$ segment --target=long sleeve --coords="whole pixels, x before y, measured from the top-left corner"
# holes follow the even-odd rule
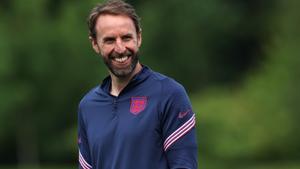
[[[164,141],[163,148],[166,153],[168,162],[170,169],[197,169],[197,147],[195,127],[195,115],[188,97],[183,87],[181,86],[176,86],[175,88],[171,88],[165,89],[164,94],[167,100],[163,102],[163,106],[162,133]]]
[[[91,164],[90,152],[85,127],[80,108],[79,107],[78,114],[78,148],[79,154],[78,158],[79,162],[79,169],[91,169],[93,168]]]

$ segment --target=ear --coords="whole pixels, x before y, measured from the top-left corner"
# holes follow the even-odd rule
[[[100,54],[100,50],[98,44],[97,39],[93,38],[94,37],[89,36],[89,40],[91,41],[92,46],[94,50],[97,54]]]
[[[142,42],[142,32],[141,29],[137,35],[137,39],[138,47],[140,47]]]

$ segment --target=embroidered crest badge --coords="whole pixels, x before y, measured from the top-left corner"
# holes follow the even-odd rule
[[[147,97],[143,96],[139,96],[141,97],[131,97],[130,110],[131,113],[135,115],[139,114],[141,112],[146,108],[147,102]]]

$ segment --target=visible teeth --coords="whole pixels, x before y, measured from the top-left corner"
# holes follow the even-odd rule
[[[121,63],[126,61],[128,58],[128,56],[123,56],[125,57],[117,58],[113,59],[118,62],[122,62]]]

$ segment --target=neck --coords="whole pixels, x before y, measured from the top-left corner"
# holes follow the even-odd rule
[[[118,96],[120,93],[128,84],[135,74],[136,75],[142,68],[142,67],[140,63],[137,63],[137,64],[135,68],[131,74],[125,77],[119,78],[121,77],[117,77],[110,72],[111,80],[112,84],[111,82],[111,89],[110,93],[114,96]]]

